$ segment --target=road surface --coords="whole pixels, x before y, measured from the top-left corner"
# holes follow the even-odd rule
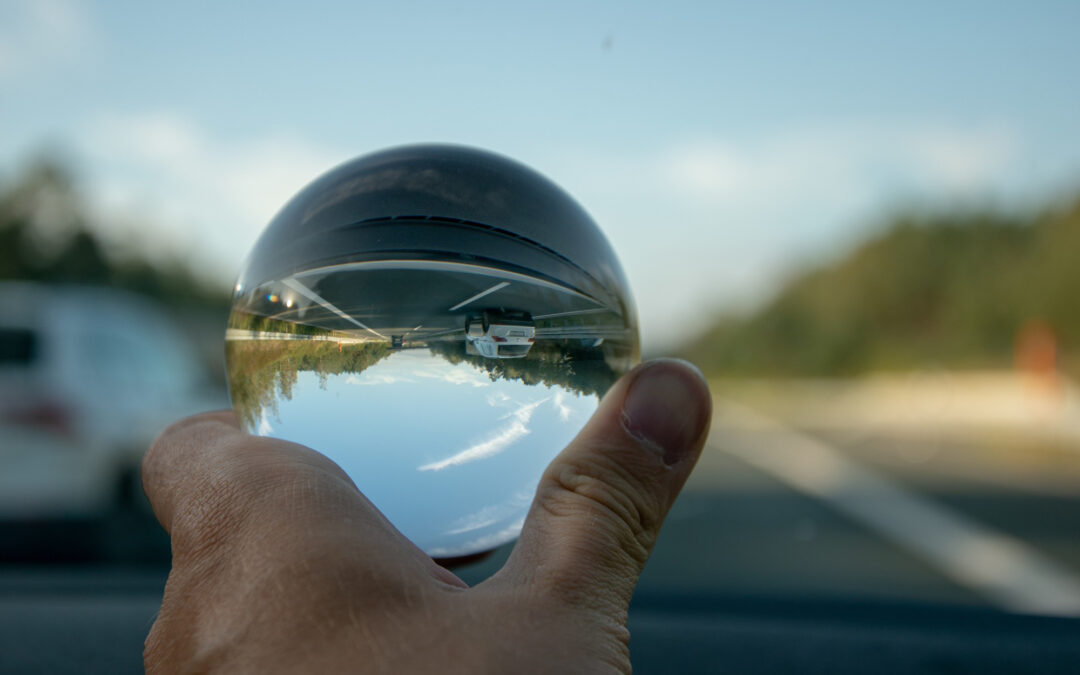
[[[285,321],[294,322],[374,340],[390,340],[392,336],[402,336],[406,342],[421,342],[448,336],[463,337],[466,318],[489,308],[529,312],[538,323],[537,339],[567,337],[611,337],[625,330],[618,308],[606,307],[602,301],[562,284],[501,269],[457,262],[396,260],[355,263],[308,271],[261,288],[252,296],[249,311]]]
[[[789,598],[923,601],[991,606],[1013,611],[1080,616],[1080,449],[1071,444],[1047,444],[1045,439],[989,441],[984,438],[900,433],[854,433],[851,429],[803,430],[726,398],[717,398],[715,423],[705,453],[668,519],[641,582],[641,592]],[[168,563],[168,544],[146,510],[139,514],[105,513],[100,520],[59,523],[0,523],[0,562]],[[490,559],[459,571],[467,581],[476,582],[496,569],[508,551],[504,549]]]
[[[715,426],[703,458],[670,516],[641,584],[651,590],[778,596],[874,598],[989,605],[1012,611],[1080,616],[1080,453],[1066,447],[1014,447],[1010,453],[978,442],[907,435],[861,435],[801,431],[728,400],[718,399]]]

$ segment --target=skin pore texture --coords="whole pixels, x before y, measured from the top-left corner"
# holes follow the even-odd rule
[[[335,464],[314,450],[289,442],[243,434],[231,412],[207,413],[174,424],[155,441],[143,464],[143,483],[156,515],[172,539],[173,561],[160,612],[145,643],[144,660],[149,673],[227,672],[476,673],[630,672],[627,606],[665,517],[702,451],[712,414],[707,384],[696,369],[681,361],[665,359],[644,364],[622,378],[608,393],[585,428],[546,469],[513,554],[497,574],[471,588],[399,534]]]

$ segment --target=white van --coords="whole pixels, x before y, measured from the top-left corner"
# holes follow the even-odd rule
[[[142,454],[160,430],[182,416],[219,406],[223,402],[205,387],[202,367],[163,309],[136,295],[107,288],[57,286],[3,281],[0,285],[0,519],[94,516],[112,507],[120,495],[130,495]]]
[[[527,355],[535,341],[535,324],[529,314],[524,312],[510,312],[489,310],[478,316],[466,318],[465,333],[467,340],[466,353],[492,358],[522,358]]]

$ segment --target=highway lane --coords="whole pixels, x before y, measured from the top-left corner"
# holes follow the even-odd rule
[[[851,593],[984,603],[1016,611],[1080,615],[1080,516],[1061,516],[1065,513],[1080,514],[1080,466],[1073,464],[1072,478],[1057,471],[1053,460],[1025,472],[1014,466],[989,472],[992,449],[973,439],[956,441],[944,453],[934,437],[895,439],[867,436],[864,429],[809,432],[727,400],[718,400],[717,428],[705,457],[673,515],[663,540],[676,542],[659,549],[647,580],[652,584],[773,592],[782,589],[809,594]],[[513,283],[500,281],[458,289],[443,315],[477,304],[507,300]],[[601,336],[603,328],[583,324],[538,331],[538,337]],[[549,313],[588,319],[603,308],[565,306]],[[743,483],[716,479],[720,476],[743,476]],[[779,521],[760,522],[759,514],[770,514]],[[443,334],[456,334],[455,317]],[[742,520],[732,520],[731,513],[742,514]],[[743,527],[757,521],[762,527]]]
[[[540,333],[552,337],[562,328],[568,329],[567,337],[586,337],[592,325],[602,330],[594,337],[611,337],[624,329],[622,318],[595,299],[568,287],[504,270],[464,264],[433,261],[378,261],[337,266],[329,269],[311,270],[261,289],[254,299],[253,311],[281,320],[299,322],[329,330],[364,334],[381,340],[399,334],[413,340],[422,340],[463,330],[466,318],[487,309],[530,312],[540,323]]]
[[[810,431],[719,399],[717,425],[705,457],[673,512],[642,584],[683,590],[706,589],[737,593],[871,596],[989,604],[1015,610],[1075,614],[1080,608],[1080,452],[1025,447],[1008,451],[977,439],[950,439],[914,434],[904,438],[844,431]],[[538,320],[537,339],[618,337],[623,329],[609,322],[611,311],[572,289],[501,272],[415,265],[398,268],[359,265],[291,278],[274,291],[276,316],[349,333],[356,341],[400,335],[415,341],[462,336],[465,317],[488,307],[530,308]],[[231,339],[253,339],[235,332]]]
[[[810,433],[776,422],[747,424],[727,399],[718,398],[713,431],[701,460],[668,517],[639,585],[639,593],[656,597],[682,596],[879,601],[987,606],[1014,611],[1080,616],[1074,589],[1080,576],[1080,454],[1068,461],[1059,454],[1040,457],[1027,448],[1028,468],[1022,472],[1013,465],[990,469],[996,450],[978,438],[952,439],[947,448],[934,436],[883,436],[838,429],[831,434]],[[889,523],[867,516],[884,504],[896,505],[899,490],[899,512],[883,519],[907,517],[916,541],[945,524],[957,545],[988,537],[988,546],[965,555],[960,545],[951,555],[967,556],[969,571],[983,571],[983,578],[959,578],[950,567],[948,537],[935,557],[916,542],[899,537]],[[856,480],[847,491],[860,496],[843,504],[827,490],[800,489],[782,467],[809,460],[808,473],[829,473],[821,464],[839,464],[870,482]],[[475,583],[495,571],[510,551],[505,547],[495,557],[459,572],[464,579]],[[779,468],[753,458],[759,452],[780,460]],[[821,443],[832,456],[822,461],[821,453],[805,446]],[[929,513],[927,524],[911,518],[911,501],[918,517]],[[885,484],[887,495],[876,491]]]
[[[863,437],[856,443],[839,444],[800,431],[718,399],[718,415],[709,446],[668,521],[641,584],[651,589],[782,596],[876,598],[989,605],[1014,611],[1080,616],[1080,491],[1063,489],[1062,482],[1080,481],[1080,467],[1073,463],[1064,477],[1061,464],[1043,463],[1047,489],[1037,488],[1030,476],[1018,486],[988,482],[984,471],[963,472],[955,466],[944,477],[933,462],[923,463],[918,472],[900,470],[888,458],[888,446],[902,443],[897,439]],[[941,464],[955,463],[958,454],[977,464],[991,451],[977,442],[953,441],[952,453]],[[930,440],[903,439],[909,451],[927,455],[928,450],[911,446]]]
[[[719,414],[707,450],[668,519],[641,582],[642,592],[907,601],[982,605],[1037,612],[1070,610],[1066,607],[1020,605],[986,589],[986,585],[958,580],[947,564],[855,512],[857,499],[840,506],[827,490],[803,490],[780,470],[752,458],[765,449],[777,456],[800,452],[802,461],[819,453],[804,444],[821,442],[844,466],[871,474],[929,506],[940,516],[974,525],[976,535],[1000,535],[992,541],[1017,541],[1028,555],[1055,568],[1057,576],[1066,578],[1060,597],[1070,599],[1069,580],[1080,576],[1080,490],[1069,489],[1080,477],[1074,465],[1024,452],[1033,466],[1024,471],[1004,465],[992,471],[994,450],[977,441],[952,440],[947,446],[929,439],[811,434],[779,425],[737,423],[725,412],[731,405],[718,399]],[[30,539],[0,523],[0,539],[19,543],[0,552],[0,558],[35,562],[34,543],[43,559],[100,562],[168,562],[168,549],[152,519],[120,522],[121,514],[110,514],[101,523],[65,524],[62,541],[42,542],[49,528],[38,527]],[[463,578],[475,582],[491,573],[506,555],[505,548],[496,557],[460,571]],[[1016,569],[1031,568],[1030,559],[1011,570],[998,566],[999,580],[1017,579]],[[995,561],[993,550],[984,549],[974,562]],[[872,503],[876,492],[865,482],[862,498]],[[962,471],[960,463],[981,470]],[[930,457],[919,463],[909,457]],[[961,532],[957,542],[972,534]]]

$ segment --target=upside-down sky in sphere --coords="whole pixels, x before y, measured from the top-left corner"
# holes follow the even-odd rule
[[[99,227],[116,241],[132,241],[153,251],[199,251],[198,261],[228,284],[259,230],[297,189],[340,161],[387,146],[428,141],[465,143],[507,154],[547,174],[586,207],[611,239],[635,290],[648,351],[671,349],[703,327],[718,309],[763,298],[795,263],[834,252],[866,233],[885,210],[910,202],[1023,204],[1064,195],[1080,184],[1079,3],[712,3],[307,3],[299,4],[10,1],[0,4],[0,180],[43,151],[59,152],[74,161],[83,190],[98,208]]]

